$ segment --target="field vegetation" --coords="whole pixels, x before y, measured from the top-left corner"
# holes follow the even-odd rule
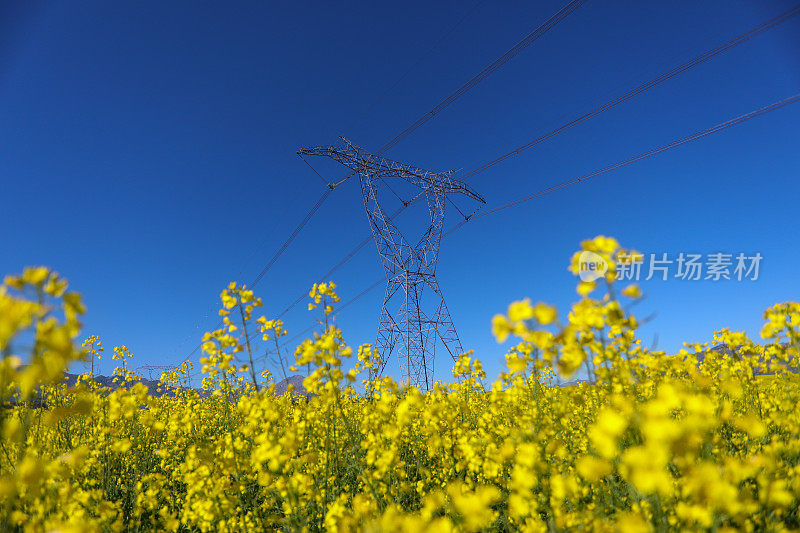
[[[150,395],[129,366],[130,354],[124,346],[113,349],[119,388],[102,387],[92,379],[92,364],[103,352],[99,338],[81,336],[81,318],[85,311],[79,293],[69,291],[66,280],[46,267],[31,267],[18,276],[7,276],[0,290],[0,427],[0,529],[32,531],[409,531],[704,530],[788,531],[800,529],[800,388],[796,371],[800,338],[800,304],[787,301],[768,308],[758,344],[741,332],[721,330],[707,344],[689,344],[676,355],[646,348],[637,337],[639,322],[629,306],[641,296],[637,286],[618,287],[616,265],[633,257],[612,238],[600,237],[583,242],[581,248],[602,255],[610,267],[605,279],[578,283],[578,299],[565,314],[544,303],[520,299],[494,318],[491,328],[499,341],[514,340],[504,372],[491,383],[474,353],[463,354],[452,368],[453,379],[425,392],[378,373],[380,355],[368,344],[350,348],[333,320],[339,298],[334,283],[316,284],[310,292],[310,312],[320,315],[321,329],[276,366],[276,373],[303,373],[308,394],[276,394],[272,374],[255,372],[258,357],[247,340],[255,332],[275,346],[286,331],[282,322],[258,315],[262,302],[246,287],[233,283],[221,292],[221,328],[203,336],[202,391],[189,387],[190,362],[160,376],[161,395]],[[87,371],[72,388],[62,384],[64,370],[84,363]],[[570,377],[580,370],[589,381],[568,387],[552,386],[552,377]],[[569,267],[577,274],[577,252]],[[710,350],[721,343],[731,350]]]

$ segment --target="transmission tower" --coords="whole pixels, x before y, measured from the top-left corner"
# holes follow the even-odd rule
[[[462,182],[452,178],[453,171],[434,173],[369,153],[342,138],[344,147],[326,146],[305,148],[298,151],[299,155],[318,155],[334,159],[359,176],[364,206],[386,275],[387,284],[382,306],[376,343],[384,366],[396,348],[402,375],[413,384],[428,389],[432,387],[435,350],[438,337],[454,361],[463,351],[435,274],[448,194],[460,193],[482,204],[486,201]],[[380,204],[378,196],[379,185],[389,178],[398,178],[411,184],[419,192],[409,201],[404,201],[404,206],[421,199],[427,201],[430,223],[415,245],[405,238]],[[422,301],[423,290],[428,293],[425,306]]]
[[[136,368],[136,370],[143,370],[147,371],[149,380],[153,381],[153,373],[157,372],[156,376],[160,378],[161,374],[166,371],[172,370],[175,368],[171,366],[157,365],[143,365]]]

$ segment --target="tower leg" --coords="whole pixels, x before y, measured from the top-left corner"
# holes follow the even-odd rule
[[[429,321],[421,308],[420,301],[425,283],[421,277],[406,271],[404,283],[405,298],[402,304],[400,320],[405,344],[405,360],[401,362],[401,367],[405,367],[403,373],[409,380],[412,385],[423,387],[428,390],[432,384],[433,374],[433,355],[426,341],[426,332],[429,327]]]
[[[437,281],[434,277],[426,278],[427,284],[431,287],[436,294],[439,300],[437,308],[437,313],[434,319],[434,323],[437,335],[444,345],[454,362],[455,362],[464,351],[454,325],[440,288]]]
[[[385,294],[382,306],[376,341],[376,348],[379,354],[381,362],[378,368],[373,368],[370,373],[370,378],[373,379],[381,376],[386,365],[394,349],[398,336],[400,332],[397,323],[388,310],[388,306],[389,302],[397,291],[399,287],[393,280],[389,280],[386,287]]]

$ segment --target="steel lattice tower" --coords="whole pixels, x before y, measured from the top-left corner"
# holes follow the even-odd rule
[[[396,347],[402,375],[413,384],[428,389],[432,386],[436,342],[438,337],[454,361],[462,352],[462,347],[435,275],[439,246],[442,235],[447,195],[460,193],[483,204],[484,199],[461,182],[452,177],[453,171],[434,173],[369,153],[344,139],[344,147],[330,146],[312,147],[299,150],[297,154],[325,156],[334,159],[359,175],[364,205],[387,279],[376,342],[384,367]],[[378,199],[379,184],[388,178],[400,178],[421,190],[406,205],[423,198],[427,203],[431,223],[414,246],[406,239],[383,209]],[[425,289],[427,293],[427,306],[422,306],[422,296]]]

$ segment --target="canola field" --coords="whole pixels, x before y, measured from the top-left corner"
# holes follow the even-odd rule
[[[203,336],[202,391],[187,387],[191,363],[161,375],[161,394],[152,396],[129,367],[131,355],[124,346],[113,349],[119,388],[104,388],[91,379],[93,363],[103,354],[99,338],[81,333],[82,300],[60,275],[44,267],[27,268],[18,276],[7,276],[0,290],[0,426],[0,528],[4,531],[465,531],[788,531],[800,529],[800,389],[796,372],[800,337],[800,304],[788,301],[767,309],[758,343],[739,331],[719,330],[705,345],[689,344],[676,355],[647,349],[637,337],[638,322],[627,305],[641,296],[638,287],[615,283],[616,265],[636,256],[602,235],[580,246],[602,256],[610,266],[604,280],[578,283],[576,303],[564,314],[544,303],[519,300],[492,321],[497,340],[514,339],[504,372],[491,383],[475,353],[466,353],[454,364],[451,381],[426,392],[377,374],[381,357],[368,345],[348,347],[333,320],[338,300],[335,284],[315,284],[310,294],[309,310],[319,316],[322,330],[280,360],[281,373],[302,373],[309,396],[276,393],[273,384],[283,376],[254,372],[258,358],[246,339],[256,333],[275,346],[286,331],[282,323],[260,315],[261,302],[249,289],[233,283],[221,293],[221,328]],[[551,386],[553,375],[573,376],[579,369],[590,381],[569,387]],[[62,384],[64,369],[87,369],[71,389]],[[708,349],[719,342],[736,349],[731,354]],[[577,274],[577,252],[569,267]]]

